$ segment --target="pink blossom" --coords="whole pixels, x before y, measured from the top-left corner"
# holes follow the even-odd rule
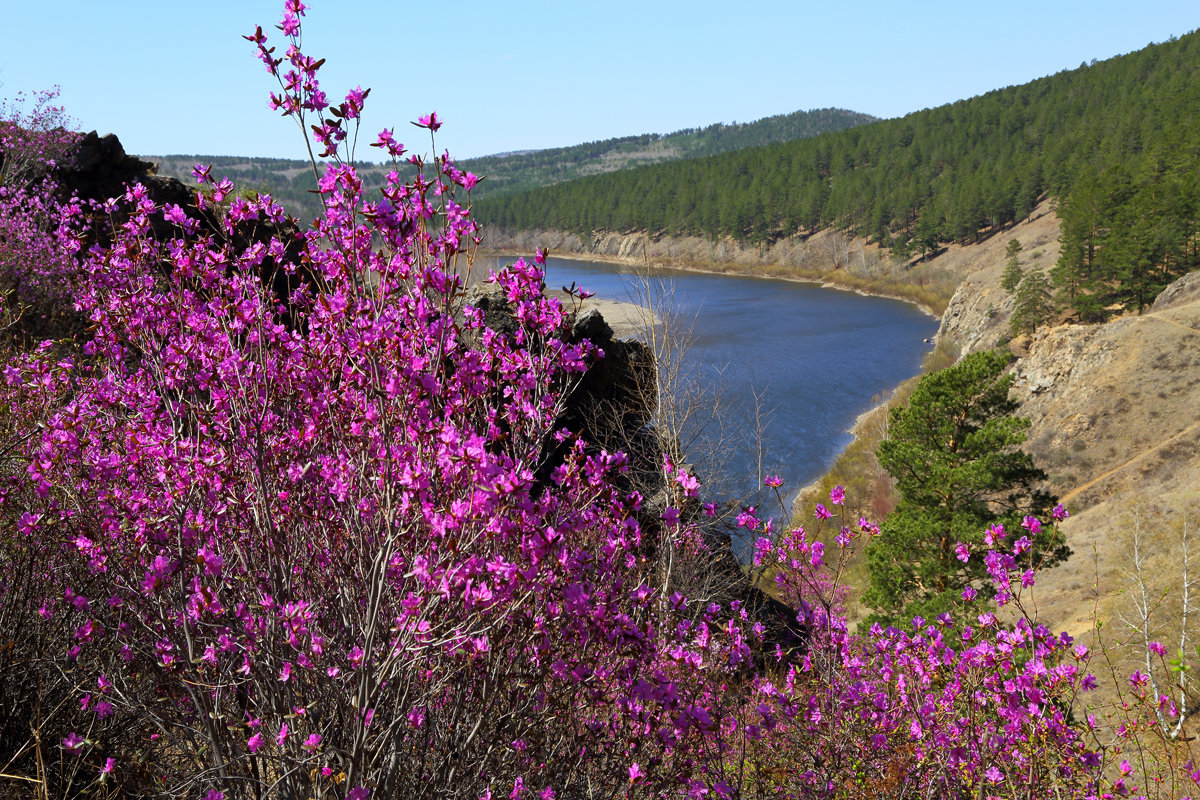
[[[419,127],[427,128],[432,131],[436,131],[441,127],[442,123],[435,112],[431,113],[431,114],[420,116],[415,124]]]

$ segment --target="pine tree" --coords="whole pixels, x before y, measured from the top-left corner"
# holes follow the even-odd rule
[[[1020,264],[1019,254],[1022,248],[1020,242],[1015,239],[1010,239],[1006,247],[1006,266],[1002,278],[1002,286],[1010,295],[1016,290],[1024,274]]]
[[[1023,277],[1018,288],[1010,323],[1010,327],[1014,337],[1023,333],[1032,333],[1054,315],[1056,309],[1053,299],[1052,287],[1042,270],[1036,270]]]
[[[923,377],[906,408],[892,410],[888,439],[881,443],[877,453],[880,462],[896,481],[902,499],[866,551],[870,583],[863,602],[876,611],[867,621],[907,626],[916,614],[930,620],[945,612],[960,620],[965,616],[960,599],[965,586],[986,576],[983,558],[985,532],[990,524],[1004,524],[1010,542],[1025,532],[1019,530],[1024,514],[1046,519],[1055,500],[1036,486],[1046,477],[1021,446],[1030,422],[1014,415],[1017,405],[1008,398],[1013,376],[1004,374],[1010,356],[1001,350],[972,353],[955,366]],[[1061,537],[1047,529],[1032,538],[1033,546],[1022,558],[1052,565],[1070,554]],[[961,559],[957,544],[965,544],[970,554],[966,562]]]

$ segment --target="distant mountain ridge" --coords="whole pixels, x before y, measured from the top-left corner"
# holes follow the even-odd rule
[[[517,151],[458,161],[460,167],[484,177],[472,197],[495,197],[585,177],[651,164],[698,158],[769,144],[819,136],[878,121],[874,116],[844,109],[824,108],[772,116],[748,123],[715,124],[702,128],[689,128],[666,134],[642,134],[549,149]],[[215,174],[229,177],[240,188],[268,191],[297,217],[310,218],[319,211],[319,203],[309,190],[315,187],[310,164],[303,160],[228,156],[167,155],[146,157],[159,163],[159,173],[190,181],[192,167],[199,162],[213,165]],[[382,186],[391,165],[364,164],[359,171],[368,187]]]

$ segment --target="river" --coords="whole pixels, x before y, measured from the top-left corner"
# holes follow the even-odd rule
[[[939,323],[909,303],[793,281],[654,269],[648,278],[660,300],[669,297],[673,312],[691,331],[680,374],[686,392],[696,398],[694,418],[687,428],[692,440],[684,446],[715,499],[750,497],[761,484],[762,475],[780,475],[789,501],[800,488],[821,476],[851,439],[848,431],[858,416],[903,381],[917,374]],[[622,265],[551,257],[546,265],[546,284],[550,289],[575,284],[608,299],[645,304],[645,270]],[[722,446],[720,431],[726,431],[733,446]]]

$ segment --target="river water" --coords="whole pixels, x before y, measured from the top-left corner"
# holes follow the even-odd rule
[[[696,398],[694,418],[687,428],[686,448],[700,476],[709,486],[708,499],[720,500],[751,497],[765,475],[780,475],[788,498],[822,474],[851,440],[848,430],[857,417],[903,381],[917,374],[939,323],[908,303],[792,281],[654,269],[648,277],[659,306],[666,297],[683,328],[690,328],[690,341],[681,361],[682,390]],[[549,289],[575,284],[604,298],[645,304],[646,270],[615,264],[550,258],[545,269]]]

